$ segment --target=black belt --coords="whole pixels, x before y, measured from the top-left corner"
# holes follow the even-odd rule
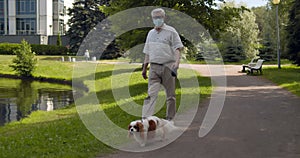
[[[153,63],[149,63],[151,64],[163,66],[165,64]]]

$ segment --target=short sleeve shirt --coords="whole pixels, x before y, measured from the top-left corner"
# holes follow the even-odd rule
[[[177,32],[174,28],[165,24],[164,24],[160,32],[154,29],[150,30],[147,36],[147,37],[143,51],[145,54],[149,55],[149,62],[152,63],[164,64],[177,61],[176,60],[175,55],[175,50],[183,47],[183,45],[178,33]]]

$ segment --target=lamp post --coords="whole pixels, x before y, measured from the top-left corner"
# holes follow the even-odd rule
[[[280,49],[281,51],[280,46],[280,34],[279,23],[278,10],[278,6],[280,2],[280,0],[274,0],[272,1],[275,6],[276,4],[276,21],[277,25],[276,23],[277,27],[277,57],[278,69],[281,69],[280,56]]]

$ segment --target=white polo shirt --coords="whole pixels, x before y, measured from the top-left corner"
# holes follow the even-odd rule
[[[164,24],[162,28],[158,33],[158,31],[154,29],[150,30],[147,36],[147,37],[143,51],[145,54],[149,55],[149,62],[152,63],[164,64],[167,63],[174,62],[176,61],[175,54],[175,50],[179,48],[183,48],[183,45],[179,36],[176,30],[172,27],[165,24]]]

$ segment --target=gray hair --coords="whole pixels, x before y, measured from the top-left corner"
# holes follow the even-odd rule
[[[164,16],[162,17],[165,17],[165,12],[162,8],[158,8],[153,10],[152,9],[151,16],[153,17],[155,13],[160,13]]]

